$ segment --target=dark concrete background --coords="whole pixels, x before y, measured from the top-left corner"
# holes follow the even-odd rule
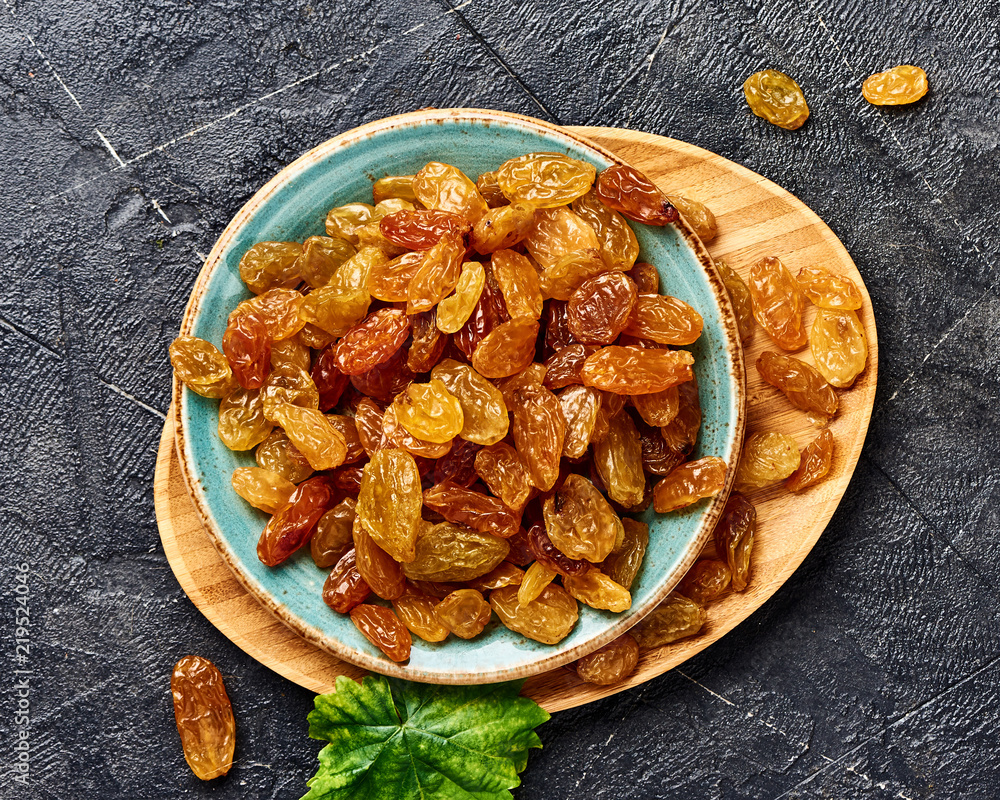
[[[178,588],[160,547],[151,499],[154,456],[169,397],[168,347],[203,257],[230,217],[272,173],[318,142],[364,122],[427,105],[497,107],[569,124],[623,126],[679,137],[746,165],[796,193],[840,235],[868,283],[880,334],[880,385],[869,440],[848,494],[816,549],[784,588],[743,626],[681,668],[620,696],[554,716],[540,731],[546,749],[532,755],[517,798],[994,798],[1000,793],[1000,675],[998,479],[1000,177],[1000,7],[996,1],[723,0],[634,3],[617,0],[446,1],[301,3],[53,0],[0,0],[0,503],[0,766],[14,760],[16,564],[28,564],[30,597],[30,787],[0,776],[0,796],[15,798],[299,798],[319,747],[305,736],[312,695],[247,658],[204,619]],[[172,663],[191,651],[213,658],[226,675],[239,726],[237,762],[229,778],[204,786],[187,770],[178,745],[167,688]],[[739,90],[745,76],[767,66],[792,73],[808,94],[813,117],[798,133],[773,128],[749,114]],[[863,77],[899,63],[919,63],[930,75],[930,95],[915,107],[876,110],[859,96]]]

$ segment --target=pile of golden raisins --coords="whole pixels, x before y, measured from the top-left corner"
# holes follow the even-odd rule
[[[325,234],[299,242],[262,242],[248,249],[239,265],[241,278],[254,295],[231,312],[219,352],[210,342],[181,336],[169,348],[176,375],[195,393],[219,399],[219,436],[234,451],[254,450],[258,466],[236,469],[232,487],[251,505],[271,515],[258,543],[259,560],[274,568],[307,545],[317,566],[329,571],[322,599],[395,662],[409,658],[413,634],[429,642],[480,635],[495,613],[505,626],[541,643],[557,643],[569,634],[578,619],[578,602],[613,612],[626,611],[648,542],[648,527],[632,517],[651,506],[662,513],[684,508],[723,489],[727,467],[719,457],[691,459],[702,417],[689,346],[702,334],[702,316],[684,301],[659,293],[659,272],[639,258],[639,246],[627,219],[658,227],[675,223],[680,210],[705,240],[715,235],[715,219],[703,205],[681,197],[669,198],[632,167],[603,169],[552,152],[515,157],[473,181],[453,166],[431,161],[415,175],[386,177],[373,183],[373,204],[356,202],[328,211]],[[751,537],[737,524],[724,544],[737,583],[745,578]],[[580,670],[586,679],[607,680],[607,648]]]

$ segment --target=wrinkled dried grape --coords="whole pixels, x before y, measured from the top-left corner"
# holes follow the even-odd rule
[[[785,485],[791,491],[799,491],[821,481],[828,473],[832,464],[834,441],[832,433],[829,429],[825,429],[801,451],[799,467],[788,478]]]
[[[369,463],[365,466],[357,509],[358,520],[382,548],[398,561],[411,562],[415,557],[415,544],[419,529],[422,498],[420,474],[415,461],[409,453],[398,449],[382,449],[372,454]]]
[[[632,399],[635,407],[644,422],[654,427],[662,427],[670,424],[677,416],[680,409],[680,393],[678,387],[671,387],[660,392],[640,395],[635,395]]]
[[[447,390],[460,403],[463,421],[459,435],[464,439],[483,445],[491,445],[503,439],[507,434],[509,423],[508,410],[500,392],[472,367],[460,363],[452,359],[445,359],[438,363],[431,373],[432,379],[443,383]]]
[[[299,483],[312,474],[314,470],[309,464],[307,460],[290,441],[284,431],[277,429],[268,434],[255,451],[255,457],[258,464],[265,469],[275,472],[292,483]]]
[[[379,224],[381,232],[388,240],[409,250],[428,250],[438,243],[444,235],[451,235],[467,241],[472,226],[463,218],[455,214],[438,210],[416,209],[418,210],[402,210],[382,218]]]
[[[436,323],[436,308],[426,312],[422,312],[411,317],[412,341],[407,356],[407,367],[415,373],[425,373],[430,371],[443,355],[448,343],[448,337],[440,331]]]
[[[608,432],[593,448],[594,465],[612,500],[627,508],[632,507],[642,502],[646,487],[646,478],[643,470],[641,441],[637,427],[628,413],[619,413],[610,420]]]
[[[390,609],[380,606],[362,603],[350,611],[351,620],[362,634],[388,657],[396,663],[408,660],[412,646],[412,637],[407,629]]]
[[[703,243],[708,243],[715,239],[718,229],[716,217],[708,207],[697,201],[679,195],[668,195],[669,200]]]
[[[927,94],[929,86],[926,74],[922,68],[911,65],[899,65],[885,72],[873,74],[866,79],[862,86],[862,93],[865,99],[874,105],[902,105],[915,102]]]
[[[567,307],[567,318],[569,329],[575,339],[585,344],[610,344],[630,325],[630,316],[635,308],[638,296],[636,286],[629,277],[619,272],[606,272],[585,280],[569,299]]]
[[[846,388],[852,386],[858,375],[866,368],[868,350],[865,332],[855,312],[848,310],[833,310],[820,308],[809,334],[810,348],[819,371],[833,387]]]
[[[334,364],[342,373],[349,375],[357,375],[365,372],[391,358],[400,349],[410,332],[410,322],[406,314],[400,309],[385,308],[371,314],[348,331],[340,340],[336,347]]]
[[[641,568],[649,541],[649,528],[646,524],[624,516],[622,520],[624,535],[621,547],[607,557],[601,565],[602,572],[625,589],[630,590]]]
[[[636,423],[639,433],[643,467],[649,474],[665,476],[684,461],[692,448],[688,447],[673,449],[661,433],[671,426],[659,429],[650,426],[641,420]]]
[[[600,242],[592,227],[566,206],[555,208],[536,211],[534,225],[524,242],[527,251],[543,269],[558,263],[559,259],[573,252],[584,250],[594,250],[598,255],[598,260],[605,269],[603,262],[600,258]]]
[[[360,289],[345,289],[335,284],[322,287],[311,292],[304,299],[299,310],[300,318],[303,322],[312,324],[334,336],[341,336],[364,319],[369,309],[371,298],[367,291]]]
[[[575,625],[579,615],[577,603],[562,587],[555,584],[548,584],[536,599],[525,605],[518,604],[518,586],[506,586],[493,591],[490,596],[490,604],[502,622],[506,627],[531,639],[547,644],[554,644],[565,638],[571,631]]]
[[[437,307],[436,324],[443,333],[450,334],[457,333],[468,320],[479,301],[485,281],[485,270],[479,262],[465,262],[453,294],[441,300]]]
[[[258,559],[270,568],[279,565],[308,542],[319,520],[332,504],[334,495],[325,477],[314,477],[305,481],[297,487],[288,500],[270,519],[260,537],[257,548]]]
[[[285,365],[295,366],[309,372],[312,365],[312,349],[296,336],[284,340],[272,343],[271,356],[271,373]]]
[[[745,590],[749,580],[750,562],[756,528],[756,511],[748,499],[742,495],[734,492],[729,498],[722,517],[714,532],[717,554],[725,560],[731,571],[731,585],[734,591],[741,592]]]
[[[678,591],[695,602],[703,605],[717,599],[724,594],[729,587],[732,576],[731,568],[722,561],[711,559],[704,559],[696,562],[687,573],[678,586]]]
[[[324,582],[322,593],[323,601],[336,612],[346,614],[366,600],[371,595],[371,589],[361,576],[356,564],[356,554],[351,543],[350,549],[336,560],[333,568]]]
[[[687,454],[692,450],[696,442],[701,422],[701,413],[697,382],[694,380],[678,385],[678,391],[680,403],[677,415],[668,425],[661,427],[660,432],[662,437],[670,449],[676,452]]]
[[[585,360],[601,348],[596,345],[573,344],[560,349],[545,361],[546,374],[543,385],[552,390],[560,389],[573,384],[582,384],[581,372]]]
[[[360,392],[384,403],[389,402],[411,382],[417,376],[407,367],[408,357],[408,352],[405,347],[401,347],[389,359],[362,373],[350,376],[349,380],[352,386]]]
[[[499,325],[481,340],[472,355],[472,366],[482,375],[488,378],[500,378],[516,374],[530,364],[534,355],[539,328],[538,320],[528,317],[519,317]]]
[[[382,417],[382,429],[387,446],[399,448],[408,452],[413,456],[430,459],[437,459],[451,451],[452,440],[441,443],[424,440],[413,436],[399,423],[397,416],[397,407],[395,402],[386,409]]]
[[[340,237],[314,236],[305,239],[302,252],[298,259],[297,268],[298,275],[311,287],[315,289],[329,284],[343,264],[357,254],[356,248],[350,243]]]
[[[691,380],[693,376],[692,367],[694,360],[690,352],[680,350],[674,351],[612,345],[604,348],[587,358],[581,371],[583,383],[612,393],[633,395],[654,393]]]
[[[471,357],[479,343],[500,324],[509,320],[503,298],[494,278],[490,267],[484,263],[484,283],[478,302],[466,322],[454,336],[453,342],[466,356]]]
[[[274,288],[293,288],[299,281],[299,259],[303,249],[301,244],[296,242],[261,242],[248,249],[241,259],[239,265],[240,277],[250,290],[256,294],[260,294]]]
[[[863,302],[862,297],[855,283],[847,276],[834,275],[824,268],[814,266],[801,269],[798,274],[797,281],[804,295],[815,305],[820,308],[854,310],[861,309]]]
[[[639,647],[634,637],[628,632],[608,644],[576,661],[576,671],[582,681],[597,685],[613,685],[621,682],[635,671],[639,656]]]
[[[411,175],[387,176],[375,181],[372,188],[373,202],[378,203],[388,199],[401,199],[412,203],[416,201],[416,197],[414,193],[412,183],[415,176]]]
[[[569,559],[600,562],[609,554],[617,541],[623,534],[621,521],[608,502],[592,483],[580,475],[573,473],[567,475],[559,491],[548,497],[543,504],[543,512],[546,534],[554,546]]]
[[[310,550],[314,563],[321,568],[331,568],[353,547],[353,527],[356,514],[356,499],[347,497],[322,516],[317,524],[316,530],[310,540]]]
[[[173,341],[169,349],[170,361],[176,375],[189,389],[202,396],[212,398],[221,398],[231,393],[237,386],[228,362],[221,352],[209,342],[192,336],[180,336]]]
[[[751,435],[745,442],[737,471],[735,487],[737,491],[746,492],[765,487],[789,477],[800,465],[800,454],[793,437],[774,432],[762,432]]]
[[[325,220],[325,229],[328,236],[342,239],[354,245],[359,244],[358,230],[371,222],[374,212],[374,206],[362,203],[354,203],[335,208],[329,211]]]
[[[231,481],[236,493],[254,507],[272,515],[284,505],[295,490],[295,485],[275,472],[257,467],[245,467],[234,470]]]
[[[435,612],[435,608],[438,602],[435,598],[425,595],[413,593],[408,593],[393,601],[392,605],[397,616],[412,634],[428,642],[442,642],[449,636],[449,630],[438,618]]]
[[[595,189],[597,196],[606,206],[632,220],[655,226],[664,226],[677,221],[680,216],[665,194],[656,187],[644,174],[633,168],[626,165],[614,165],[604,170],[598,175]]]
[[[662,295],[639,295],[636,301],[633,314],[625,329],[630,335],[651,340],[662,344],[677,345],[691,344],[699,338],[703,328],[703,321],[701,315],[687,303],[676,298]]]
[[[553,298],[564,301],[569,300],[573,293],[588,279],[605,271],[607,267],[598,250],[590,248],[567,252],[540,272],[539,283],[544,299]]]
[[[261,316],[256,311],[248,311],[230,318],[222,338],[222,348],[238,384],[245,389],[257,389],[263,385],[270,371],[271,341],[269,331]]]
[[[536,599],[541,593],[559,574],[555,571],[550,569],[538,561],[529,566],[519,586],[517,598],[519,605],[526,605]]]
[[[507,443],[500,442],[482,448],[475,456],[475,470],[493,494],[500,498],[505,505],[516,511],[520,511],[528,500],[532,486],[526,467],[515,449]]]
[[[641,649],[649,649],[658,647],[698,634],[704,625],[706,616],[703,608],[693,601],[677,593],[673,593],[647,616],[632,631]]]
[[[477,188],[490,208],[497,208],[508,204],[509,201],[500,188],[495,171],[482,173],[476,181]]]
[[[593,608],[619,612],[624,611],[631,607],[631,595],[628,590],[595,568],[581,575],[563,577],[563,585],[567,592],[579,601]]]
[[[448,630],[463,639],[470,639],[480,634],[489,622],[492,612],[491,607],[480,592],[473,589],[459,589],[449,594],[434,607],[435,615]]]
[[[447,480],[432,487],[424,492],[423,499],[425,505],[441,514],[444,518],[454,523],[461,524],[481,533],[489,533],[502,538],[508,538],[516,534],[520,527],[520,514],[515,513],[496,498],[466,488]]]
[[[539,283],[539,276],[530,262],[521,254],[506,249],[494,252],[491,261],[494,276],[503,296],[507,311],[511,318],[526,317],[537,319],[541,316],[543,301]]]
[[[461,404],[441,380],[432,378],[428,384],[411,383],[406,390],[398,395],[393,403],[394,412],[400,424],[411,435],[428,442],[442,443],[449,442],[462,430],[464,423],[464,416]]]
[[[414,251],[405,253],[391,260],[386,260],[374,263],[368,271],[365,286],[368,292],[376,299],[388,302],[406,302],[410,285],[427,257],[427,251]]]
[[[805,362],[765,350],[756,362],[757,371],[765,381],[781,390],[795,407],[828,418],[832,417],[838,408],[839,398],[834,390],[817,370]]]
[[[627,274],[633,279],[640,294],[658,294],[659,290],[660,280],[659,273],[655,266],[644,262],[638,262]]]
[[[749,288],[739,275],[722,260],[718,260],[715,264],[723,280],[732,302],[736,317],[741,341],[745,344],[752,338],[754,328],[753,309]]]
[[[452,166],[438,162],[429,162],[413,178],[412,185],[415,196],[426,208],[450,212],[459,216],[474,224],[487,212],[487,205],[475,184],[459,170]]]
[[[509,548],[504,540],[491,534],[478,532],[463,525],[447,522],[442,522],[425,529],[416,540],[414,560],[402,565],[403,572],[409,579],[439,582],[457,582],[471,580],[486,574],[499,565],[508,554]]]
[[[275,409],[283,403],[311,409],[319,409],[319,392],[309,373],[300,367],[289,363],[283,363],[272,370],[260,394],[264,415],[270,419],[274,419]]]
[[[401,564],[377,544],[370,534],[358,523],[357,516],[352,532],[357,568],[361,576],[375,594],[382,598],[390,601],[398,598],[404,593],[405,579]]]
[[[532,153],[513,158],[503,163],[496,172],[496,180],[505,196],[512,201],[527,201],[540,208],[550,208],[566,205],[589,191],[595,179],[596,171],[595,166],[558,153]]]
[[[559,399],[551,392],[540,385],[530,384],[519,388],[514,392],[516,403],[512,411],[513,420],[512,431],[516,448],[526,466],[533,484],[544,492],[550,490],[554,485],[559,473],[559,465],[564,445],[566,425]]]
[[[337,405],[349,381],[349,377],[341,372],[336,365],[336,354],[334,345],[329,345],[321,350],[312,367],[311,376],[319,394],[319,409],[325,412],[330,410]]]
[[[489,210],[476,224],[472,231],[470,242],[472,249],[481,254],[488,254],[503,249],[512,247],[525,239],[533,226],[536,209],[534,205],[520,200],[509,205]]]
[[[485,575],[467,582],[469,587],[484,593],[506,586],[519,586],[524,578],[525,572],[507,561],[504,561],[494,569]]]
[[[754,317],[776,344],[784,350],[793,351],[804,347],[808,341],[802,317],[804,304],[804,299],[796,280],[777,258],[767,257],[757,262],[751,267],[748,286],[752,301]]]
[[[615,270],[626,271],[633,268],[639,253],[639,247],[634,232],[622,216],[604,204],[593,190],[573,201],[572,210],[591,226],[599,240],[601,256],[607,266]]]
[[[433,480],[435,484],[450,481],[464,487],[468,487],[475,483],[479,477],[475,470],[475,460],[482,446],[463,439],[456,439],[448,453],[437,460],[434,467]]]
[[[420,266],[414,274],[407,291],[407,314],[413,314],[430,309],[452,292],[459,280],[466,253],[466,247],[462,237],[456,234],[446,233],[428,251]]]
[[[202,780],[210,780],[227,774],[232,766],[235,743],[235,724],[231,703],[225,689],[221,672],[212,662],[199,656],[190,655],[178,660],[171,677],[171,689],[176,723],[186,761],[196,776]]]
[[[754,114],[777,126],[789,130],[799,129],[809,117],[809,111],[805,97],[800,87],[790,76],[777,70],[767,69],[756,73],[747,78],[743,86],[744,95],[751,110]]]
[[[715,457],[706,457],[685,463],[677,467],[657,483],[654,489],[653,501],[655,510],[659,513],[664,513],[688,506],[701,499],[717,495],[724,487],[727,467],[722,459]]]
[[[331,469],[344,463],[347,453],[347,448],[345,438],[322,413],[315,409],[298,407],[287,403],[282,403],[275,406],[272,414],[273,420],[283,428],[291,441],[315,470]]]
[[[577,385],[569,387],[560,393],[559,398],[566,423],[566,430],[564,441],[563,455],[568,458],[579,458],[583,457],[592,441],[602,400],[600,392],[590,387]]]
[[[222,400],[219,406],[218,434],[221,440],[229,449],[238,451],[251,449],[266,439],[273,429],[273,422],[264,416],[263,404],[260,391],[237,388]]]

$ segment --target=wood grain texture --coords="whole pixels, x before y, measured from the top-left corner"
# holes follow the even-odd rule
[[[755,259],[777,254],[792,271],[815,263],[856,280],[866,300],[862,315],[869,341],[869,365],[851,390],[840,393],[841,406],[831,425],[837,444],[832,472],[824,482],[796,496],[777,486],[751,495],[759,515],[751,584],[745,593],[728,595],[708,608],[708,621],[701,635],[644,654],[635,675],[621,685],[600,688],[581,682],[572,670],[564,667],[529,679],[524,691],[551,712],[575,706],[636,686],[682,663],[743,621],[785,582],[817,541],[841,499],[860,455],[874,400],[878,359],[877,338],[867,291],[849,255],[829,228],[796,198],[773,183],[721,157],[694,146],[654,135],[608,128],[574,128],[579,133],[616,152],[652,177],[663,189],[707,203],[718,217],[720,234],[708,249],[745,275]],[[156,513],[165,552],[181,586],[206,617],[239,647],[276,672],[315,692],[330,691],[338,674],[358,679],[366,671],[340,660],[300,638],[265,610],[243,589],[221,559],[202,528],[181,477],[174,445],[172,415],[168,415],[157,457],[155,488]],[[753,368],[748,366],[748,432],[775,430],[794,436],[801,448],[818,432],[777,390],[763,383]],[[763,349],[775,348],[759,328],[746,350],[750,366]],[[809,308],[807,324],[815,312]]]

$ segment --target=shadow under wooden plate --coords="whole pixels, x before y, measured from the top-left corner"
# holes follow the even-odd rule
[[[642,170],[667,191],[706,203],[717,216],[720,234],[708,247],[715,259],[723,258],[745,277],[751,264],[763,256],[778,255],[793,274],[806,265],[821,265],[858,283],[865,301],[860,315],[869,341],[869,363],[851,390],[840,392],[840,409],[830,425],[837,443],[831,472],[821,484],[794,495],[779,485],[750,495],[759,515],[750,587],[742,594],[730,594],[709,606],[707,624],[698,636],[643,654],[637,671],[626,682],[608,688],[582,683],[570,668],[561,668],[528,679],[523,692],[551,712],[572,707],[636,686],[675,667],[726,634],[756,610],[787,580],[815,544],[837,507],[853,473],[865,439],[875,395],[878,358],[877,337],[868,294],[853,261],[831,230],[797,198],[768,180],[720,156],[682,142],[650,134],[609,128],[573,128]],[[338,659],[300,638],[263,608],[239,584],[212,545],[199,520],[181,477],[174,442],[172,416],[168,414],[157,458],[154,492],[157,519],[166,556],[182,588],[207,618],[241,649],[283,676],[315,692],[330,692],[338,675],[359,679],[366,671]],[[759,328],[746,349],[748,433],[771,430],[793,435],[801,448],[819,433],[777,390],[762,382],[753,365],[761,351],[776,348]],[[808,308],[806,320],[810,325],[816,310]],[[795,355],[812,363],[808,350]]]

